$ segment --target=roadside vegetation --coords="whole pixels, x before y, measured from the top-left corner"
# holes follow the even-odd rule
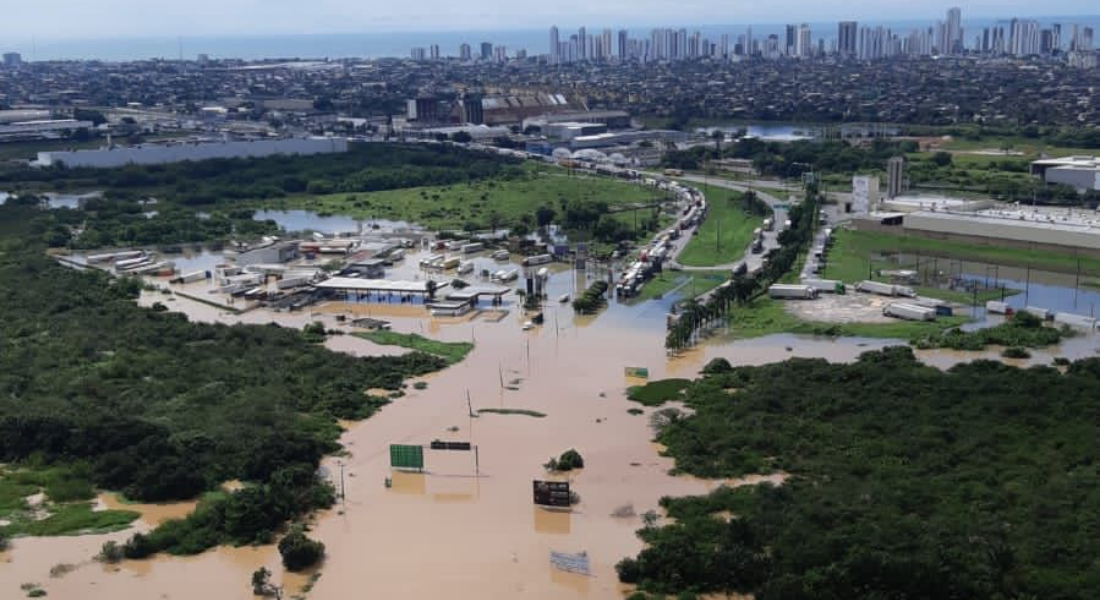
[[[711,270],[703,271],[671,271],[666,269],[649,279],[641,289],[636,298],[641,301],[659,299],[671,293],[682,291],[684,297],[696,297],[707,292],[728,281],[730,272],[726,271]]]
[[[42,211],[15,204],[0,206],[0,353],[0,461],[15,470],[32,467],[71,469],[62,486],[48,478],[38,485],[54,496],[87,498],[89,488],[115,490],[136,501],[155,502],[192,499],[231,479],[250,482],[241,491],[206,495],[190,517],[166,522],[150,533],[134,535],[122,548],[126,558],[140,558],[159,551],[189,555],[219,544],[266,543],[285,522],[332,503],[332,487],[316,475],[321,456],[338,450],[339,419],[365,419],[387,401],[364,394],[370,388],[400,390],[406,378],[438,370],[448,363],[439,357],[418,352],[399,357],[357,358],[310,344],[299,331],[271,326],[245,325],[226,326],[191,323],[182,315],[139,308],[134,301],[141,288],[137,281],[63,268],[45,255],[45,248],[31,233],[41,227]],[[119,513],[94,513],[97,520],[88,528],[89,510],[74,504],[59,526],[25,533],[55,534],[80,529],[114,528],[125,520]]]
[[[374,331],[358,332],[353,335],[380,345],[391,345],[414,350],[442,358],[449,364],[455,364],[462,361],[475,346],[469,342],[446,342],[432,339],[413,333],[408,334],[389,331]]]
[[[622,582],[637,584],[644,594],[752,593],[758,600],[797,598],[1077,598],[1100,595],[1092,561],[1100,552],[1100,542],[1079,519],[1100,512],[1097,468],[1092,459],[1100,450],[1096,397],[1100,394],[1100,358],[1077,361],[1063,374],[1049,366],[1021,370],[988,360],[958,366],[947,372],[920,364],[907,347],[866,353],[850,365],[801,358],[763,367],[742,367],[708,376],[689,387],[686,402],[693,412],[665,415],[657,437],[676,462],[676,471],[703,477],[736,477],[754,474],[789,473],[784,484],[719,489],[708,496],[661,499],[672,522],[662,526],[650,519],[639,533],[647,548],[616,566]]]
[[[741,260],[753,238],[753,231],[762,226],[764,217],[745,210],[743,193],[712,186],[706,193],[708,210],[706,218],[675,260],[684,266],[703,267],[730,264]]]

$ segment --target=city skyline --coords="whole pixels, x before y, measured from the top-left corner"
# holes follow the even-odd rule
[[[578,27],[581,21],[617,23],[620,27],[639,28],[674,22],[677,27],[697,27],[713,23],[766,25],[781,24],[796,14],[799,22],[817,23],[856,20],[871,22],[922,20],[945,11],[954,3],[947,2],[913,7],[911,3],[858,1],[847,3],[842,10],[795,0],[780,0],[763,7],[735,7],[712,0],[695,0],[690,6],[670,6],[648,0],[628,7],[616,4],[589,5],[571,0],[548,7],[527,7],[490,0],[473,10],[429,0],[379,15],[346,0],[321,0],[311,4],[309,11],[294,11],[288,6],[255,6],[254,0],[196,0],[186,5],[169,5],[154,11],[141,10],[136,0],[107,0],[90,5],[82,3],[67,7],[55,18],[47,18],[49,11],[36,5],[19,4],[5,9],[6,17],[0,24],[0,46],[32,39],[51,40],[97,39],[116,37],[234,35],[280,35],[289,34],[489,31],[499,29],[534,29],[556,20],[560,27]],[[960,5],[964,12],[978,19],[996,18],[1009,12],[1023,18],[1062,18],[1066,16],[1095,14],[1095,4],[1081,0],[1057,0],[1039,5],[1021,1],[996,2],[981,0]],[[702,15],[709,17],[683,20],[685,14]],[[262,7],[263,20],[255,18]],[[584,15],[570,20],[569,15]]]

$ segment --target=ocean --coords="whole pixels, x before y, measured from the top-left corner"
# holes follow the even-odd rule
[[[482,42],[506,46],[510,55],[522,48],[530,55],[546,54],[549,46],[549,25],[544,29],[466,31],[341,34],[144,37],[56,40],[41,39],[16,45],[9,41],[0,40],[0,51],[20,51],[26,60],[88,60],[121,61],[157,58],[172,59],[194,59],[201,53],[215,59],[234,58],[250,60],[285,58],[301,59],[407,57],[413,47],[427,47],[438,43],[444,56],[456,56],[461,43],[469,43],[476,57]],[[697,31],[716,44],[722,34],[729,34],[732,46],[751,26],[754,39],[760,40],[774,33],[782,39],[786,30],[783,24],[725,25],[683,26],[689,33]],[[922,20],[860,22],[861,26],[885,26],[899,33],[932,26],[935,20]],[[1044,25],[1052,23],[1075,24],[1100,29],[1100,15],[1063,17],[1032,17]],[[963,23],[967,45],[971,44],[983,27],[1007,24],[1007,20],[973,19]],[[837,22],[810,23],[813,40],[824,39],[827,46],[836,36]],[[631,37],[647,38],[653,27],[628,27]],[[566,39],[576,31],[561,27],[561,39]],[[588,27],[589,35],[598,34],[603,27]],[[619,28],[612,28],[614,37]]]

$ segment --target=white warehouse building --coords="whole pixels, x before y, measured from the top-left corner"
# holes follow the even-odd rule
[[[1063,158],[1036,160],[1031,165],[1031,174],[1039,177],[1046,183],[1069,185],[1080,192],[1091,190],[1100,192],[1100,157],[1084,156],[1072,156]]]
[[[84,150],[49,152],[39,152],[36,166],[47,167],[61,165],[71,168],[111,168],[129,165],[149,165],[223,158],[252,158],[279,155],[303,155],[347,152],[348,140],[344,138],[311,137],[264,140],[238,141],[172,142],[161,144],[150,144],[128,147],[118,147]]]

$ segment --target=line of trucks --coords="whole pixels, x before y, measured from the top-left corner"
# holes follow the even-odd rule
[[[1064,312],[1056,312],[1043,308],[1028,306],[1019,310],[1025,312],[1037,317],[1041,320],[1080,329],[1093,330],[1100,324],[1096,318]],[[1016,311],[1005,302],[991,300],[986,303],[985,307],[988,313],[1008,316],[1012,316]]]
[[[656,235],[647,247],[640,252],[639,258],[626,268],[614,289],[617,298],[628,298],[636,296],[648,279],[661,270],[665,261],[670,259],[674,248],[673,242],[681,237],[681,232],[696,226],[705,216],[707,208],[706,200],[698,190],[671,181],[668,188],[677,194],[679,200],[688,203],[681,217],[673,227]]]

